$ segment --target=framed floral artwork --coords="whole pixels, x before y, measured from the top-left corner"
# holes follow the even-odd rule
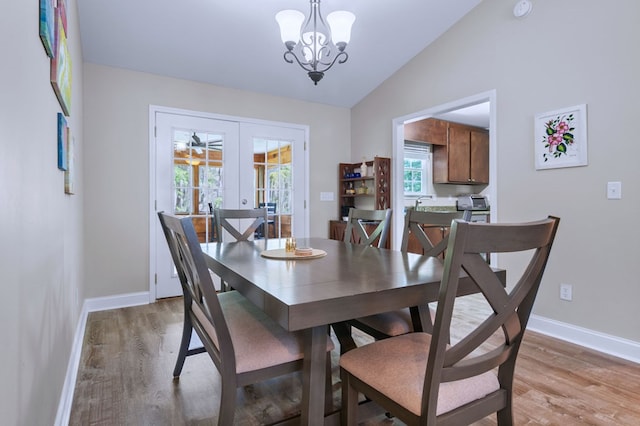
[[[587,122],[586,103],[576,106],[565,108],[536,115],[534,120],[535,138],[535,166],[537,170],[556,168],[582,166],[587,165]]]

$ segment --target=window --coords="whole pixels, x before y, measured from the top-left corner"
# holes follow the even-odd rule
[[[417,197],[429,194],[429,189],[431,186],[431,152],[430,145],[424,144],[419,144],[405,143],[404,150],[404,176],[403,181],[404,195],[409,197],[413,196]]]

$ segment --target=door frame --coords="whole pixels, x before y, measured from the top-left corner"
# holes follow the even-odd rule
[[[156,143],[155,117],[156,113],[164,113],[180,115],[188,115],[217,120],[232,121],[260,125],[292,128],[304,131],[304,166],[305,170],[302,187],[304,202],[304,210],[302,214],[304,218],[304,237],[308,236],[310,231],[309,210],[309,126],[300,124],[288,123],[219,114],[157,105],[149,105],[148,133],[149,137],[148,143],[149,147],[149,207],[149,247],[148,251],[149,267],[149,303],[154,303],[156,299],[156,275],[157,267],[155,250],[156,246],[156,228],[158,222],[155,195],[156,175]]]
[[[392,119],[392,128],[393,132],[392,139],[392,204],[394,212],[403,212],[404,206],[403,172],[404,144],[404,125],[406,121],[429,117],[488,101],[490,105],[489,120],[490,126],[489,159],[490,165],[488,194],[490,202],[490,215],[492,221],[498,221],[498,208],[497,185],[498,181],[497,164],[497,94],[495,89],[491,90],[436,106]],[[392,218],[392,238],[391,245],[392,249],[399,250],[401,242],[404,214],[394,214]],[[496,264],[495,254],[492,254],[492,264]]]

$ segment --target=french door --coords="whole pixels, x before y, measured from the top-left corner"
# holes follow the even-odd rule
[[[302,237],[308,234],[308,215],[305,209],[307,181],[306,170],[305,131],[301,128],[221,119],[191,112],[155,111],[153,118],[155,122],[155,175],[153,224],[152,265],[156,298],[176,296],[182,293],[166,242],[157,217],[158,211],[191,217],[201,243],[213,242],[219,238],[212,229],[211,211],[216,208],[247,209],[269,206],[269,222],[255,238],[261,238],[266,231],[269,238],[294,236]]]

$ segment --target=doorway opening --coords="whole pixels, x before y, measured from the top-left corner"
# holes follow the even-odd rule
[[[404,163],[405,149],[404,124],[423,119],[431,118],[473,126],[486,128],[489,132],[489,184],[481,187],[482,193],[486,195],[490,202],[489,214],[493,222],[497,220],[497,159],[496,124],[496,91],[492,90],[430,108],[397,118],[393,120],[393,163],[392,167],[393,175],[392,205],[395,212],[392,219],[392,236],[391,247],[399,250],[402,237],[402,229],[405,209],[407,202],[405,195]],[[474,187],[470,185],[433,184],[425,190],[437,198],[436,203],[440,200],[447,204],[455,204],[455,196],[460,192],[470,193],[474,191]]]

